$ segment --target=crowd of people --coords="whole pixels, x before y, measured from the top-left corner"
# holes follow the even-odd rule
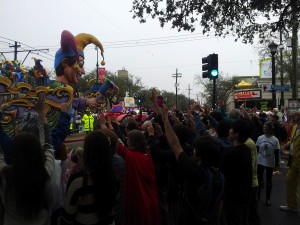
[[[297,190],[299,183],[297,179],[299,169],[298,128],[300,121],[300,112],[296,112],[288,116],[287,120],[282,123],[291,123],[292,131],[286,131],[285,126],[278,122],[278,117],[274,113],[268,117],[263,114],[249,114],[244,108],[234,109],[225,118],[218,110],[212,111],[197,104],[185,115],[177,110],[169,110],[166,105],[158,106],[156,102],[156,93],[153,89],[151,96],[154,112],[141,124],[133,118],[128,120],[125,129],[116,121],[107,120],[103,114],[98,115],[99,128],[89,132],[86,136],[83,148],[67,149],[63,142],[68,133],[70,118],[67,113],[71,105],[61,104],[61,118],[53,131],[49,127],[45,113],[44,102],[42,98],[36,103],[36,112],[27,112],[20,124],[14,138],[7,137],[1,128],[0,133],[1,148],[0,161],[2,213],[4,224],[159,224],[259,224],[258,203],[261,191],[265,188],[266,194],[265,205],[271,206],[272,176],[274,171],[280,167],[280,152],[287,150],[290,155],[289,170],[287,177],[287,204],[279,209],[295,212],[298,210]],[[210,209],[211,216],[204,216],[199,206],[206,198],[199,196],[199,189],[205,187],[207,176],[206,168],[212,171],[217,171],[225,177],[219,181],[224,184],[223,191],[217,190],[211,186],[211,192],[223,193],[220,200],[215,199],[215,210]],[[9,104],[2,104],[0,108],[1,118],[5,116],[5,111]],[[283,129],[276,134],[275,129]]]
[[[156,92],[154,88],[149,94],[153,107],[153,113],[143,121],[129,117],[124,127],[116,120],[110,120],[100,112],[96,118],[99,126],[87,129],[83,147],[68,149],[63,140],[69,135],[71,110],[97,106],[97,99],[74,99],[72,105],[64,103],[60,105],[61,109],[59,120],[52,130],[47,121],[44,96],[40,95],[33,110],[27,111],[16,130],[14,137],[9,137],[0,126],[0,173],[1,223],[10,225],[22,224],[127,225],[183,225],[187,224],[226,225],[261,225],[257,201],[264,201],[266,208],[272,204],[272,176],[274,171],[280,167],[280,153],[284,152],[289,155],[289,165],[287,176],[287,204],[280,206],[281,210],[297,212],[299,207],[300,153],[300,112],[295,112],[280,120],[276,110],[270,115],[248,112],[245,108],[233,109],[228,113],[223,109],[210,110],[209,107],[196,104],[188,108],[185,114],[176,109],[171,110],[164,104],[158,104]],[[79,64],[84,58],[83,51],[79,58],[75,48],[65,52],[63,47],[56,54],[55,66],[58,78],[55,85],[66,85],[77,80],[76,76],[84,74],[83,63]],[[0,122],[5,118],[9,103],[0,102]],[[261,192],[264,187],[267,199],[261,200]],[[70,39],[72,35],[67,32],[63,34]],[[90,124],[90,118],[83,118]]]

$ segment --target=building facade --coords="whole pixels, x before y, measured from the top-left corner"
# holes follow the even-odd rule
[[[252,86],[243,88],[241,87],[236,89],[231,92],[229,97],[226,103],[228,111],[234,108],[239,108],[241,104],[244,104],[244,107],[249,108],[254,108],[259,110],[263,110],[267,111],[272,109],[272,94],[271,85],[272,81],[271,78],[247,77],[243,77],[243,80],[248,83],[252,84]],[[292,91],[290,87],[290,83],[288,79],[284,79],[284,88],[280,87],[281,80],[277,78],[275,83],[278,90],[276,92],[276,107],[280,109],[281,108],[287,108],[291,110],[297,110],[299,107],[299,101],[292,100]],[[283,105],[281,105],[281,88],[284,92]]]

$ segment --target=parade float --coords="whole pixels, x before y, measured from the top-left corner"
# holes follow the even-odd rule
[[[94,98],[97,104],[92,106],[93,113],[100,113],[108,111],[110,115],[117,116],[120,123],[125,124],[127,119],[132,116],[125,113],[118,103],[119,88],[112,81],[107,78],[104,66],[104,48],[98,39],[91,34],[81,33],[75,36],[71,32],[64,30],[61,35],[60,47],[55,55],[54,66],[56,73],[56,78],[51,80],[47,71],[43,66],[41,59],[33,58],[35,64],[33,68],[24,67],[18,60],[11,61],[7,60],[0,62],[0,104],[9,103],[9,107],[5,111],[1,123],[4,132],[10,136],[14,136],[16,128],[26,111],[35,111],[34,104],[42,95],[45,100],[45,108],[48,122],[52,128],[56,126],[59,118],[62,103],[67,103],[71,105],[74,110],[70,110],[71,122],[75,121],[76,110],[84,110],[88,105],[88,99]],[[77,76],[72,73],[71,78],[67,75],[57,71],[67,68],[62,66],[62,62],[66,62],[73,57],[77,61],[72,67],[68,65],[71,70],[74,70],[80,75],[84,74],[84,49],[88,44],[93,44],[100,49],[101,55],[103,59],[101,63],[102,68],[98,68],[98,55],[97,58],[97,67],[95,79],[88,81],[90,88],[89,92],[84,94],[84,98],[79,98],[70,84],[78,82]],[[81,103],[76,106],[76,102]],[[78,105],[84,106],[79,108]]]
[[[41,64],[41,60],[33,58],[35,62],[35,66],[30,69],[24,67],[21,63],[16,60],[15,61],[5,60],[0,63],[0,101],[2,104],[6,103],[10,104],[9,108],[5,111],[5,115],[1,122],[4,132],[10,136],[14,136],[16,126],[23,116],[26,110],[33,110],[34,106],[34,102],[38,99],[40,95],[44,95],[45,99],[47,116],[49,124],[53,127],[57,122],[60,111],[60,104],[64,102],[68,103],[72,103],[72,90],[66,87],[63,87],[52,89],[47,85],[50,81],[47,71]]]
[[[10,136],[14,136],[15,132],[15,128],[23,116],[26,110],[34,110],[34,102],[39,98],[40,94],[45,96],[46,109],[48,122],[52,128],[55,126],[58,120],[60,112],[60,105],[63,103],[71,103],[74,97],[72,87],[68,85],[54,88],[50,88],[51,81],[46,70],[41,64],[42,60],[34,58],[35,66],[32,68],[26,68],[17,60],[13,61],[7,60],[0,62],[0,100],[1,104],[8,103],[10,104],[9,108],[5,111],[5,115],[1,122],[4,132]],[[109,105],[113,104],[113,100],[119,93],[117,86],[105,76],[104,68],[100,68],[98,81],[92,81],[91,90],[86,97],[88,98],[97,97],[97,111],[103,111]]]

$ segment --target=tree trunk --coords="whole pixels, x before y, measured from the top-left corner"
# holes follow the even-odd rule
[[[292,11],[292,17],[293,15],[292,22],[292,75],[291,79],[292,95],[292,99],[294,100],[298,100],[298,84],[299,78],[297,61],[298,51],[298,38],[297,33],[298,35],[298,30],[299,24],[296,11],[296,5],[294,5]]]

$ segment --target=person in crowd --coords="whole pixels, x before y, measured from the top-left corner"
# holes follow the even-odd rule
[[[216,137],[214,137],[214,138],[219,145],[223,155],[225,156],[232,151],[233,147],[233,144],[230,138],[229,137],[229,131],[231,127],[229,123],[223,120],[219,122],[216,128]]]
[[[77,147],[72,149],[68,155],[68,162],[67,169],[64,176],[64,180],[65,184],[67,184],[69,179],[71,175],[78,173],[82,168],[83,160],[83,148],[81,147]]]
[[[272,124],[274,128],[273,133],[274,131],[274,136],[278,139],[280,144],[283,144],[287,137],[287,132],[281,122],[279,122],[279,118],[278,115],[277,115],[273,114],[275,115],[270,115],[269,120]]]
[[[241,115],[241,114],[239,109],[232,109],[228,115],[228,117],[224,117],[224,121],[225,121],[231,124],[236,121],[240,119]]]
[[[120,194],[117,200],[117,203],[115,211],[116,215],[115,220],[115,224],[117,225],[121,225],[122,217],[122,203],[124,187],[125,166],[125,164],[124,160],[116,153],[118,146],[119,142],[118,137],[115,132],[110,129],[101,129],[102,132],[110,139],[111,143],[111,150],[113,155],[112,162],[113,167],[118,177],[119,182],[120,186]]]
[[[282,124],[284,124],[287,120],[288,115],[287,114],[287,110],[284,108],[283,108],[280,110],[282,114],[281,118],[282,116]]]
[[[283,123],[282,118],[283,114],[282,114],[281,110],[280,110],[277,108],[273,108],[272,113],[273,111],[273,115],[276,115],[278,118],[277,122],[278,121],[281,125]]]
[[[260,217],[258,211],[258,188],[259,186],[257,174],[257,165],[258,167],[257,160],[257,148],[255,142],[250,138],[248,138],[245,143],[245,144],[251,151],[252,171],[252,187],[251,198],[248,211],[248,225],[260,225],[261,223]]]
[[[61,110],[58,121],[55,127],[52,129],[51,134],[52,142],[54,151],[55,151],[60,148],[61,143],[62,145],[69,132],[70,117],[68,113],[68,112],[71,106],[67,103],[63,103],[60,105],[61,109]],[[12,144],[12,138],[7,135],[6,133],[2,132],[0,132],[0,145],[3,151],[5,162],[9,165],[11,164],[12,156],[11,148]],[[5,104],[0,105],[0,120],[4,115],[6,110],[10,105],[9,103],[5,103]],[[34,110],[32,114],[35,114]]]
[[[252,121],[253,121],[257,131],[256,139],[252,139],[256,142],[256,141],[259,135],[260,136],[264,134],[263,129],[263,124],[268,121],[267,118],[267,114],[264,112],[259,112],[258,114],[256,113],[252,115]]]
[[[286,196],[287,204],[285,205],[281,205],[280,208],[281,210],[293,212],[298,212],[299,204],[299,194],[300,172],[300,131],[299,133],[300,127],[300,112],[298,111],[293,114],[293,121],[295,124],[292,130],[290,141],[285,145],[285,149],[290,151],[289,152],[289,162],[288,167],[289,165],[286,181]]]
[[[122,224],[125,225],[160,225],[160,218],[159,203],[154,165],[153,161],[147,150],[147,141],[142,131],[136,130],[131,130],[127,136],[127,140],[128,148],[121,144],[120,143],[117,152],[124,160],[126,165],[126,169],[124,181],[123,210],[123,215]]]
[[[92,114],[91,114],[89,109],[87,108],[84,115],[83,114],[82,120],[84,128],[84,130],[86,133],[87,134],[93,131],[94,129],[94,118]]]
[[[37,114],[29,113],[25,115],[20,124],[19,131],[13,139],[11,148],[12,154],[12,161],[10,167],[5,163],[2,151],[0,154],[0,172],[2,175],[0,185],[0,196],[5,209],[4,224],[12,225],[17,224],[50,224],[50,214],[52,210],[55,196],[51,180],[54,173],[54,151],[52,147],[51,133],[46,117],[42,102],[40,99],[36,106]]]
[[[169,148],[169,145],[164,134],[162,132],[160,125],[157,123],[153,123],[150,121],[146,121],[143,125],[143,131],[146,138],[149,152],[153,160],[155,168],[155,174],[157,182],[157,187],[159,200],[161,224],[169,225],[174,223],[171,222],[171,218],[170,213],[173,212],[170,202],[173,201],[178,200],[174,198],[170,199],[170,192],[174,192],[177,186],[172,186],[171,181],[173,177],[174,164],[176,164],[175,158]],[[179,216],[178,211],[177,214],[173,213],[174,216]],[[175,161],[175,163],[172,162]],[[172,191],[169,190],[172,189]]]
[[[224,174],[226,181],[225,191],[224,210],[226,218],[228,224],[233,225],[242,225],[247,224],[247,216],[249,205],[251,201],[252,183],[252,167],[251,150],[244,144],[251,135],[251,126],[249,121],[244,119],[240,119],[232,123],[231,128],[229,131],[229,136],[232,141],[234,148],[224,159],[222,169],[223,167]]]
[[[61,144],[59,148],[54,152],[55,160],[54,159],[55,167],[55,171],[51,181],[54,185],[54,191],[53,206],[50,210],[51,214],[51,225],[57,225],[57,222],[60,214],[60,210],[65,197],[66,189],[65,175],[67,171],[68,161],[69,163],[68,156],[68,150],[65,144]]]
[[[198,203],[202,201],[197,194],[197,190],[206,182],[205,180],[206,178],[203,171],[206,171],[202,168],[209,168],[214,170],[218,170],[217,168],[220,164],[222,154],[218,145],[212,138],[206,137],[198,137],[194,142],[194,159],[186,154],[183,149],[178,138],[171,125],[168,118],[168,110],[166,106],[158,107],[154,100],[156,95],[155,90],[152,90],[151,100],[153,104],[157,111],[160,111],[164,123],[166,134],[168,140],[172,150],[178,162],[178,166],[179,170],[185,178],[187,187],[186,192],[187,198],[186,205],[187,205],[184,209],[184,213],[180,224],[199,224],[203,223],[202,219],[203,219],[201,212],[196,212],[193,210],[197,208]],[[219,224],[222,205],[222,202],[219,203],[215,214],[213,214],[209,221],[206,221],[207,224]]]
[[[284,146],[291,138],[292,129],[294,125],[293,116],[294,115],[290,113],[289,115],[288,113],[287,119],[284,121],[283,126],[285,129],[287,133],[287,137],[284,141],[284,143],[282,147],[283,147],[282,150],[284,147]]]
[[[119,188],[118,179],[111,162],[112,158],[111,143],[110,139],[105,134],[100,131],[94,131],[87,135],[84,141],[83,162],[82,170],[79,172],[71,176],[68,182],[66,195],[60,218],[60,225],[69,224],[114,224],[115,214],[115,210]]]
[[[127,118],[126,122],[119,125],[117,130],[116,131],[118,134],[120,138],[120,139],[124,145],[128,147],[127,138],[128,133],[133,130],[139,130],[138,124],[137,123],[133,117],[128,117],[130,118]]]
[[[262,182],[264,181],[263,176],[266,169],[266,200],[265,204],[270,207],[271,203],[271,199],[272,183],[273,167],[279,168],[279,155],[280,145],[278,139],[274,135],[274,125],[270,122],[266,122],[263,126],[264,132],[265,134],[258,137],[256,144],[258,151],[258,167],[257,167],[259,187],[258,192],[258,198],[260,201],[260,193],[263,186]]]

